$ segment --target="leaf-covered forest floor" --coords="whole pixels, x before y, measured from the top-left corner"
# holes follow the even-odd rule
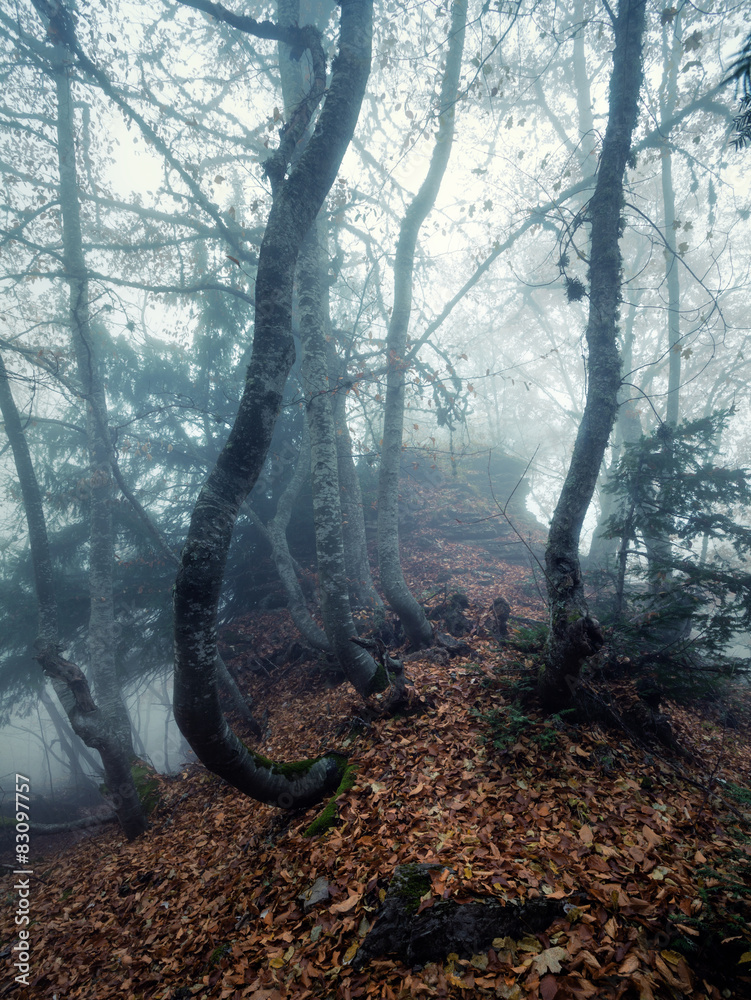
[[[503,594],[518,617],[543,619],[544,610],[528,567],[498,561],[486,539],[446,541],[439,522],[460,524],[450,496],[425,496],[425,502],[444,511],[437,519],[416,516],[422,526],[405,540],[405,571],[416,592],[429,601],[461,587],[469,599],[468,655],[425,652],[406,665],[417,713],[393,718],[371,717],[351,688],[334,679],[312,660],[252,672],[247,666],[296,638],[284,612],[252,615],[232,627],[250,642],[231,662],[254,701],[255,713],[268,713],[268,736],[257,750],[276,759],[297,759],[339,749],[358,767],[355,785],[338,799],[338,821],[326,834],[310,839],[303,834],[317,810],[293,815],[250,801],[196,764],[160,782],[161,799],[147,836],[129,845],[113,826],[36,860],[31,888],[31,987],[16,987],[10,947],[15,943],[13,875],[3,874],[0,952],[8,962],[0,996],[157,1000],[397,997],[617,998],[748,997],[751,990],[749,920],[751,893],[749,819],[751,796],[751,695],[740,686],[726,694],[727,702],[667,706],[676,734],[695,762],[632,741],[626,734],[541,718],[532,705],[513,706],[514,685],[535,675],[535,652],[500,644],[490,635],[492,600]],[[483,953],[410,968],[385,955],[357,971],[352,960],[375,918],[394,868],[408,862],[436,862],[446,866],[420,904],[424,909],[434,896],[462,900],[478,894],[516,903],[545,896],[572,903],[545,933],[498,939]],[[327,880],[329,897],[306,911],[301,895],[319,879]]]

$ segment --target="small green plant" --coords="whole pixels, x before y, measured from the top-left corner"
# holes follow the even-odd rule
[[[536,733],[532,737],[532,741],[543,750],[548,750],[557,745],[558,739],[558,735],[555,729],[545,725],[541,725]]]
[[[487,737],[482,737],[484,743],[492,747],[495,752],[503,753],[519,741],[520,737],[525,736],[529,737],[530,741],[544,750],[550,749],[557,743],[558,735],[550,723],[539,723],[524,714],[516,704],[491,710],[486,713],[475,713],[488,727],[489,733]]]
[[[215,968],[229,952],[231,948],[229,943],[225,942],[225,943],[215,948],[209,957],[208,964],[209,969]]]
[[[751,789],[738,785],[732,782],[728,782],[724,789],[727,794],[744,807],[751,807]]]
[[[683,914],[675,914],[676,923],[695,928],[698,933],[697,937],[677,933],[671,942],[671,947],[691,957],[693,962],[703,966],[710,974],[722,977],[729,985],[735,976],[744,975],[748,968],[747,963],[741,961],[743,955],[751,950],[751,860],[746,852],[744,844],[730,851],[722,871],[708,865],[697,869],[698,885],[697,895],[702,905],[698,913],[688,917]]]
[[[532,625],[513,630],[507,644],[521,652],[526,653],[541,653],[546,644],[549,630],[547,624],[542,623]]]

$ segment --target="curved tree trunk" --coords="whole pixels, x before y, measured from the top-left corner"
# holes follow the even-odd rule
[[[420,228],[434,205],[449,159],[453,142],[455,111],[463,52],[467,7],[466,0],[454,0],[448,48],[439,104],[438,130],[427,176],[405,214],[401,227],[394,263],[394,306],[387,334],[387,381],[378,494],[378,555],[381,587],[389,604],[398,615],[410,643],[415,647],[430,645],[433,632],[424,610],[409,591],[402,572],[399,549],[399,476],[402,452],[405,397],[407,338],[411,310],[414,257]]]
[[[584,595],[578,549],[583,521],[591,501],[616,412],[621,373],[616,338],[617,313],[620,300],[621,268],[620,237],[624,174],[636,121],[642,76],[641,63],[646,0],[621,0],[614,24],[615,44],[609,99],[609,117],[602,150],[596,186],[589,208],[591,227],[589,314],[586,334],[588,347],[588,382],[586,403],[570,464],[552,520],[546,552],[547,591],[550,604],[550,627],[545,666],[539,684],[540,697],[547,710],[556,711],[570,702],[584,660],[602,645],[603,639],[597,623],[590,617]]]
[[[29,532],[29,541],[39,613],[39,633],[36,643],[38,661],[49,678],[74,731],[87,746],[99,752],[116,815],[126,836],[130,841],[143,832],[147,825],[130,769],[133,754],[129,726],[126,741],[110,715],[95,704],[85,676],[78,667],[61,656],[53,571],[41,494],[19,415],[10,388],[4,363],[0,357],[0,407],[16,465]]]
[[[318,800],[339,785],[342,761],[333,755],[300,768],[284,769],[249,752],[228,727],[215,692],[215,670],[217,609],[233,527],[240,507],[259,476],[268,451],[285,384],[294,359],[291,314],[294,274],[300,247],[333,182],[355,127],[370,68],[373,0],[342,0],[339,50],[325,102],[312,137],[288,178],[283,173],[313,109],[303,101],[283,138],[284,150],[274,155],[269,170],[274,198],[258,260],[254,340],[239,410],[228,440],[197,499],[174,588],[176,656],[174,710],[178,725],[205,766],[251,797],[288,808]],[[315,79],[315,87],[321,90],[326,81]]]
[[[62,224],[63,261],[69,287],[71,339],[83,398],[86,402],[86,426],[89,462],[90,518],[89,578],[90,610],[88,637],[90,669],[98,710],[96,717],[91,719],[93,702],[83,714],[70,687],[55,686],[68,716],[78,707],[77,731],[85,743],[100,753],[110,794],[125,834],[130,840],[146,830],[147,823],[131,773],[131,762],[134,758],[130,721],[116,676],[115,661],[116,644],[113,593],[114,541],[112,521],[113,490],[105,392],[90,331],[88,271],[84,257],[77,181],[73,99],[68,72],[71,46],[76,46],[74,24],[61,4],[34,0],[34,4],[53,41],[52,68],[57,100],[57,146]],[[56,638],[54,644],[44,645],[38,657],[47,673],[74,668],[60,657]]]

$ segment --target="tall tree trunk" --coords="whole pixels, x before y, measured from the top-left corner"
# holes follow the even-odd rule
[[[87,726],[86,744],[100,751],[107,784],[125,834],[130,839],[145,831],[147,824],[131,772],[133,750],[130,721],[116,676],[115,661],[116,644],[112,582],[114,559],[112,508],[113,487],[105,393],[90,331],[88,273],[84,257],[78,194],[74,129],[74,106],[68,73],[69,47],[74,41],[74,25],[66,9],[59,2],[33,1],[53,41],[52,66],[57,102],[57,145],[62,223],[63,261],[69,287],[71,337],[83,397],[86,402],[86,425],[89,463],[90,517],[89,577],[90,609],[88,638],[90,669],[101,724]],[[62,702],[70,715],[71,699]]]
[[[621,296],[621,260],[620,243],[624,174],[636,122],[642,75],[641,64],[646,0],[621,0],[614,23],[615,45],[609,95],[609,114],[595,190],[588,210],[591,223],[589,313],[586,335],[588,350],[588,380],[586,404],[570,464],[552,520],[546,551],[547,588],[550,607],[550,631],[539,691],[544,706],[554,712],[569,703],[584,660],[601,646],[603,639],[598,624],[590,617],[585,599],[579,557],[579,543],[583,521],[591,501],[616,412],[621,373],[616,338],[617,314]]]
[[[123,735],[111,713],[96,705],[84,674],[76,665],[62,658],[59,638],[57,607],[52,564],[41,494],[19,415],[10,388],[4,363],[0,357],[0,406],[15,462],[29,531],[30,548],[39,615],[39,629],[36,644],[36,658],[52,681],[53,687],[74,731],[88,747],[97,750],[100,756],[113,805],[125,835],[130,841],[145,831],[147,824],[133,781],[130,766],[134,754],[124,744]],[[130,729],[128,725],[127,742],[130,746]]]
[[[407,339],[412,303],[412,292],[415,249],[422,224],[434,205],[449,159],[453,142],[456,103],[461,69],[467,10],[466,0],[454,0],[445,70],[442,78],[437,132],[427,176],[406,212],[401,226],[394,264],[394,304],[387,334],[387,380],[378,493],[378,556],[381,587],[389,604],[398,616],[410,642],[415,647],[429,645],[434,634],[423,609],[410,592],[403,575],[399,549],[399,480],[403,441],[405,397]]]
[[[248,503],[246,509],[253,521],[266,538],[272,550],[272,558],[287,595],[287,608],[302,637],[314,648],[326,652],[331,652],[331,646],[325,633],[313,619],[308,609],[307,602],[297,575],[298,567],[290,552],[286,533],[292,512],[292,508],[310,468],[310,434],[306,419],[304,423],[303,435],[293,474],[278,502],[275,514],[268,523],[264,524]]]
[[[294,355],[291,316],[295,268],[302,241],[321,208],[354,131],[370,69],[372,25],[372,0],[342,0],[339,50],[324,105],[310,141],[287,177],[279,154],[274,154],[269,170],[274,198],[259,256],[256,284],[254,341],[239,410],[228,439],[196,502],[175,586],[175,638],[176,656],[174,710],[179,727],[200,759],[211,770],[251,797],[288,808],[317,801],[340,783],[342,761],[334,755],[287,770],[249,752],[227,725],[215,693],[215,666],[217,609],[233,527],[240,507],[261,473]],[[295,145],[289,146],[284,135],[284,150],[291,156]],[[296,124],[287,130],[300,137]],[[326,81],[315,79],[315,86],[321,88]]]
[[[660,113],[663,144],[661,151],[661,189],[663,198],[666,284],[667,288],[667,314],[669,363],[666,420],[670,426],[676,427],[679,417],[681,368],[682,358],[680,344],[680,289],[679,266],[677,254],[675,193],[673,184],[672,153],[669,121],[674,114],[677,95],[677,80],[683,48],[681,41],[682,12],[679,10],[671,21],[665,21],[662,28],[663,76],[660,91]]]
[[[303,352],[301,373],[310,437],[312,486],[317,558],[322,611],[326,634],[339,663],[348,679],[359,693],[366,696],[386,686],[387,680],[384,669],[377,664],[366,650],[351,641],[358,636],[351,613],[343,536],[335,426],[330,392],[329,369],[325,342],[322,297],[322,259],[317,221],[309,230],[302,249],[298,265],[298,296],[300,316],[300,334]]]
[[[353,457],[352,442],[346,415],[346,394],[342,391],[336,391],[331,395],[335,427],[342,524],[350,598],[353,608],[369,611],[372,617],[382,616],[384,608],[383,601],[374,586],[370,566],[365,525],[362,493]],[[339,386],[341,365],[333,343],[328,342],[328,368],[332,385]]]
[[[667,292],[668,387],[665,419],[668,426],[674,428],[678,424],[680,408],[680,388],[682,361],[680,341],[680,282],[677,249],[675,196],[672,167],[673,163],[669,121],[674,113],[677,94],[677,80],[683,48],[681,42],[682,11],[678,11],[672,19],[664,22],[662,28],[663,75],[660,88],[660,120],[663,131],[663,143],[660,151],[661,189],[663,204],[663,237],[665,244],[665,285]],[[672,616],[676,603],[671,595],[672,585],[670,566],[672,559],[672,546],[668,535],[653,535],[644,533],[648,562],[648,582],[653,599],[652,608],[659,613],[666,608]],[[663,449],[669,461],[672,448],[672,435],[665,435]],[[664,504],[659,492],[656,501],[658,507]],[[677,630],[674,622],[670,634]]]
[[[76,169],[72,95],[62,47],[58,45],[56,52],[59,57],[55,78],[58,108],[57,135],[65,271],[69,277],[71,334],[79,379],[86,404],[86,424],[89,460],[90,519],[89,567],[90,612],[88,634],[89,657],[94,696],[109,730],[98,749],[102,757],[107,785],[116,800],[115,807],[127,836],[134,836],[146,829],[146,822],[131,773],[131,763],[134,758],[130,721],[117,678],[115,656],[117,640],[115,626],[113,583],[114,559],[114,535],[112,517],[114,490],[112,471],[109,459],[111,444],[109,438],[105,390],[90,328],[88,275],[83,253]]]

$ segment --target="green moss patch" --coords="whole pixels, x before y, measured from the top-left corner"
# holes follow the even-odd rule
[[[357,770],[355,765],[346,765],[343,770],[340,783],[335,792],[319,815],[304,832],[304,836],[309,837],[317,836],[325,832],[334,825],[338,817],[337,798],[353,787]]]
[[[431,891],[431,882],[430,871],[424,864],[410,863],[399,867],[392,880],[390,891],[401,900],[405,910],[409,915],[417,912],[421,899]]]
[[[293,779],[307,774],[311,769],[321,758],[304,759],[296,761],[278,763],[253,750],[246,746],[246,749],[251,756],[258,767],[268,770],[275,774],[281,775],[289,779]]]
[[[136,761],[131,767],[131,772],[136,790],[145,814],[150,815],[158,805],[161,797],[157,775],[153,768],[141,761]]]

